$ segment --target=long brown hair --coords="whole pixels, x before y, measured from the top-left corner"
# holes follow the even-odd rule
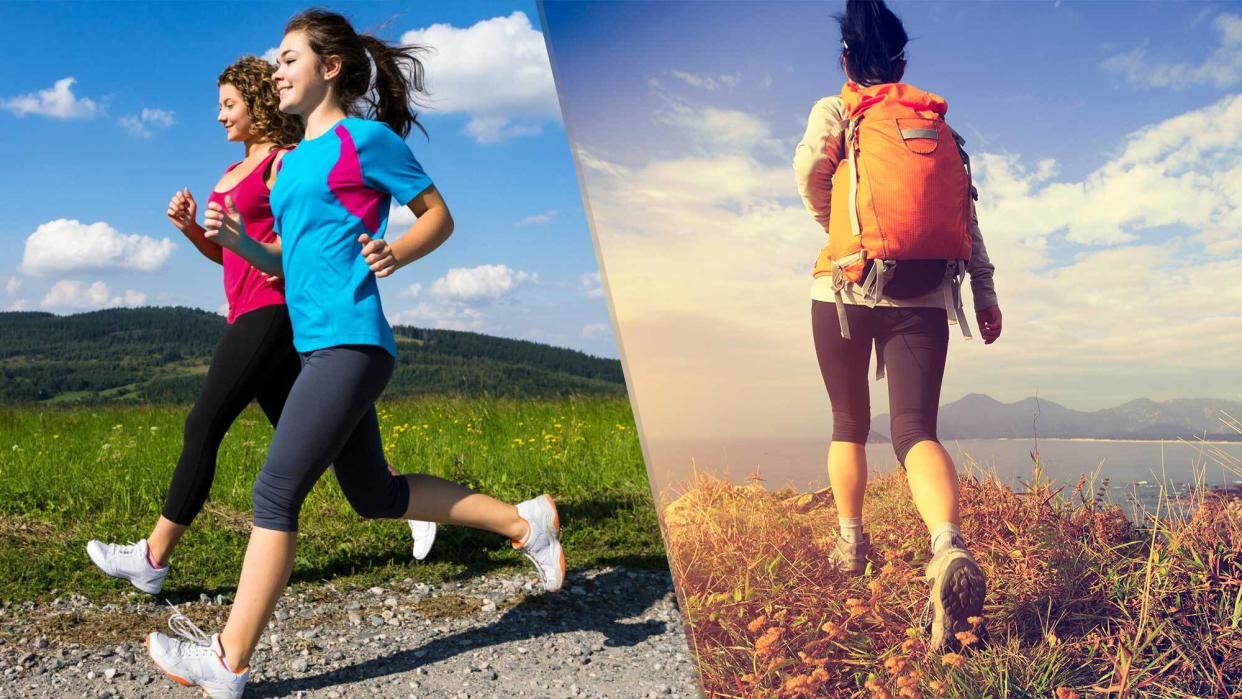
[[[236,88],[241,95],[250,116],[252,137],[260,142],[270,142],[281,148],[292,148],[302,139],[304,128],[299,117],[281,112],[278,107],[279,97],[271,76],[277,66],[255,56],[247,54],[226,68],[218,77],[217,86],[228,84]]]
[[[344,15],[321,9],[311,9],[298,14],[287,23],[285,33],[300,31],[305,32],[309,46],[318,58],[337,55],[342,63],[340,72],[335,80],[335,93],[345,112],[382,121],[404,138],[414,126],[426,134],[412,106],[426,93],[423,66],[416,56],[429,49],[415,45],[393,45],[371,35],[357,33]],[[375,92],[371,91],[373,77]]]

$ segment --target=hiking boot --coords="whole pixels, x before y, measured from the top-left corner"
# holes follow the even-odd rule
[[[960,632],[973,632],[981,644],[987,634],[982,624],[971,625],[970,617],[982,617],[985,589],[984,575],[959,536],[954,536],[950,545],[935,553],[925,570],[925,577],[931,587],[925,615],[930,617],[931,632],[928,647],[931,652],[959,652],[965,646],[955,635]]]
[[[565,576],[565,564],[563,550],[559,540],[560,523],[554,500],[546,494],[517,505],[518,515],[528,522],[530,529],[525,544],[514,540],[511,545],[535,564],[537,571],[546,591],[551,592],[560,590]]]
[[[148,545],[145,539],[128,545],[122,545],[107,543],[96,540],[89,541],[86,548],[91,561],[103,572],[109,576],[127,580],[138,589],[149,594],[159,594],[170,569],[168,565],[158,568],[152,567],[148,559]]]
[[[851,543],[838,535],[835,541],[835,546],[830,556],[830,562],[833,567],[842,573],[851,576],[859,576],[865,571],[871,550],[869,534],[864,533],[858,543]]]

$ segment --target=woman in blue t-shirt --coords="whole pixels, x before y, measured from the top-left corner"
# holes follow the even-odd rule
[[[283,276],[296,346],[304,365],[291,391],[253,492],[254,524],[233,606],[223,632],[207,636],[178,614],[170,625],[191,640],[184,642],[154,631],[146,641],[155,664],[174,680],[203,687],[213,697],[240,697],[249,675],[250,657],[289,579],[294,559],[298,514],[304,498],[330,463],[349,503],[363,517],[425,520],[470,526],[502,534],[535,563],[546,590],[559,590],[565,573],[556,506],[547,494],[514,506],[431,475],[393,475],[387,470],[374,403],[392,375],[396,347],[391,329],[384,316],[376,280],[433,251],[449,237],[454,224],[446,204],[403,140],[417,121],[409,100],[424,91],[417,47],[390,46],[375,37],[357,34],[341,15],[313,9],[290,20],[280,45],[275,80],[282,110],[300,116],[305,124],[304,140],[284,158],[270,202],[280,242],[266,245],[244,235],[244,223],[229,200],[223,209],[214,203],[206,215],[208,236],[266,272]],[[392,198],[408,205],[418,220],[391,246],[383,239]],[[352,117],[367,106],[376,120]]]

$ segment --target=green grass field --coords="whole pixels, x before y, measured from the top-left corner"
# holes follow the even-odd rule
[[[387,457],[399,471],[438,474],[513,503],[545,491],[557,498],[568,567],[624,565],[652,568],[667,567],[643,460],[628,401],[621,397],[541,400],[425,398],[384,401],[379,406]],[[131,593],[128,584],[105,577],[91,565],[83,547],[90,537],[127,543],[146,536],[159,513],[181,445],[181,430],[189,405],[72,407],[51,406],[0,407],[0,571],[0,601],[47,599],[76,592],[97,600],[122,599]],[[368,585],[394,579],[442,580],[507,568],[523,570],[529,565],[499,536],[457,527],[442,527],[430,558],[422,564],[411,559],[407,526],[403,522],[363,520],[352,511],[329,472],[316,486],[303,507],[294,586],[327,580]],[[264,460],[272,429],[256,406],[251,406],[232,427],[222,447],[210,500],[172,558],[173,572],[164,590],[170,595],[233,594],[249,530],[251,485]]]

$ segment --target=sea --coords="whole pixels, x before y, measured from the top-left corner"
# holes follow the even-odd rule
[[[1145,441],[1076,439],[972,439],[943,442],[961,473],[994,473],[1003,481],[1019,489],[1032,480],[1038,462],[1043,477],[1065,486],[1067,496],[1083,474],[1092,492],[1103,486],[1106,500],[1120,505],[1132,520],[1139,521],[1157,512],[1158,504],[1168,510],[1171,497],[1175,505],[1198,484],[1206,486],[1242,485],[1242,443],[1189,440]],[[657,494],[666,502],[692,482],[696,471],[742,484],[757,474],[769,490],[790,487],[800,491],[814,491],[828,486],[826,467],[827,440],[664,440],[648,443],[649,468]],[[890,443],[876,443],[867,445],[869,475],[892,473],[898,466]]]

